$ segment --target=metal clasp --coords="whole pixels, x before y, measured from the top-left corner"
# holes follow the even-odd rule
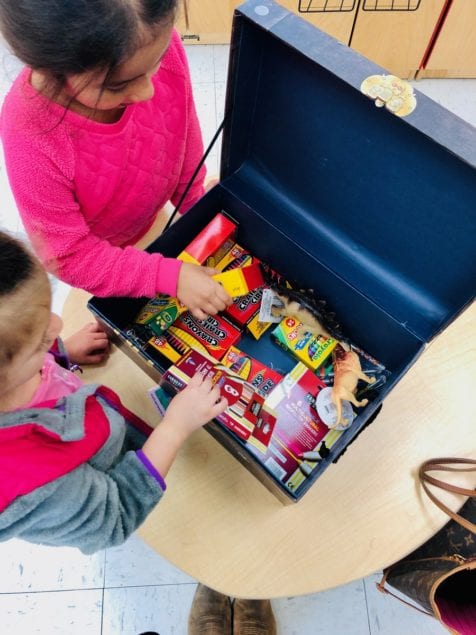
[[[366,78],[361,84],[360,89],[363,94],[373,99],[377,107],[385,107],[394,114],[401,117],[407,116],[416,108],[417,102],[412,87],[410,83],[393,75],[373,75]]]

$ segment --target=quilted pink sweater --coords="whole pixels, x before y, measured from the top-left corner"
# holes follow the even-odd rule
[[[144,252],[131,246],[149,229],[159,211],[168,200],[177,203],[204,151],[194,104],[186,56],[178,34],[174,33],[168,50],[154,79],[155,95],[150,101],[127,106],[120,120],[111,124],[98,123],[51,102],[34,90],[30,83],[31,69],[25,68],[15,81],[4,102],[0,128],[9,180],[22,220],[36,250],[47,269],[72,286],[82,288],[98,296],[153,296],[160,291],[175,296],[180,265],[178,260]],[[190,190],[180,210],[185,211],[203,195],[204,168]]]

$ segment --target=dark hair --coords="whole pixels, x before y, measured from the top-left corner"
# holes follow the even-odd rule
[[[34,69],[45,72],[59,84],[63,84],[67,75],[80,73],[97,68],[110,70],[136,51],[140,44],[144,30],[151,30],[162,22],[173,17],[179,0],[0,0],[0,28],[13,53],[24,63]]]
[[[49,282],[45,271],[35,256],[28,250],[24,244],[0,230],[0,385],[3,380],[4,365],[9,363],[33,333],[38,320],[38,306],[44,306],[47,300],[49,304],[51,292]]]
[[[14,289],[31,276],[35,267],[35,263],[32,257],[23,247],[21,243],[4,232],[0,232],[0,301],[3,301],[3,297],[11,293]]]

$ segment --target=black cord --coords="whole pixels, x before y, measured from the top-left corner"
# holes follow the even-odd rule
[[[193,174],[180,198],[174,210],[166,224],[163,231],[166,231],[170,226],[172,222],[179,210],[195,179],[197,175],[204,163],[217,139],[219,135],[222,131],[225,123],[226,115],[222,121],[211,141],[204,154],[197,166]]]

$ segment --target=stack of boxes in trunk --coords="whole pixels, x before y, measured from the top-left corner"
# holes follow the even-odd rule
[[[160,386],[150,392],[161,413],[174,393],[183,389],[196,372],[212,379],[228,402],[228,408],[217,418],[218,422],[232,432],[278,481],[291,491],[296,490],[312,472],[319,461],[327,456],[329,450],[342,433],[342,429],[332,429],[332,402],[327,400],[322,411],[316,405],[319,393],[332,383],[332,352],[342,346],[334,339],[311,333],[296,319],[291,317],[270,321],[260,321],[260,310],[263,293],[275,279],[292,288],[277,272],[273,272],[237,242],[237,224],[224,213],[218,213],[178,257],[184,261],[214,267],[218,273],[214,277],[222,283],[233,299],[233,303],[220,314],[201,320],[196,318],[175,298],[160,295],[147,302],[126,330],[137,346],[157,361],[158,368],[166,368]],[[262,351],[267,359],[258,359],[245,352],[248,340],[259,341],[265,335],[290,355],[285,368],[277,368],[268,352]],[[385,368],[367,355],[367,369],[385,379]],[[348,404],[347,411],[349,425],[355,414]]]

